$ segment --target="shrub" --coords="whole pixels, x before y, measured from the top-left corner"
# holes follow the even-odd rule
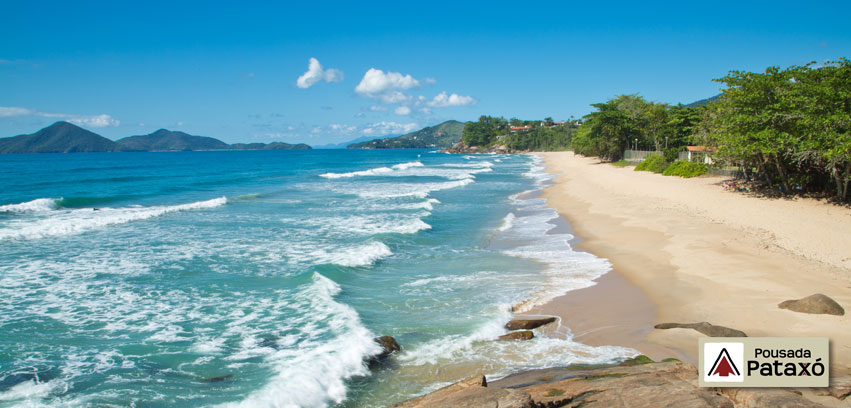
[[[640,164],[636,166],[635,171],[650,171],[656,173],[661,173],[665,170],[669,163],[665,161],[664,157],[658,154],[651,154],[646,157]]]
[[[663,175],[670,176],[678,176],[686,178],[690,178],[708,173],[708,170],[705,164],[701,163],[685,161],[676,161],[669,166],[664,170]]]
[[[680,151],[676,148],[671,147],[673,148],[664,149],[664,157],[666,161],[670,163],[675,161],[678,160],[679,152]]]
[[[614,166],[622,168],[627,166],[631,165],[631,162],[624,160],[619,160],[621,161],[612,162],[611,164]]]

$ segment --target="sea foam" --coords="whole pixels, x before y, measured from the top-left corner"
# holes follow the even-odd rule
[[[77,234],[113,225],[152,218],[175,212],[206,209],[222,206],[228,202],[226,196],[214,199],[172,206],[133,207],[113,208],[102,208],[95,211],[91,209],[77,209],[53,211],[46,216],[29,219],[15,219],[0,227],[0,241],[7,240],[27,240]]]
[[[367,356],[378,354],[382,349],[373,341],[374,335],[362,325],[356,311],[349,306],[335,301],[334,298],[341,290],[339,285],[319,273],[315,273],[310,287],[296,297],[296,301],[308,301],[311,309],[309,313],[326,316],[325,332],[334,336],[321,341],[318,336],[302,341],[297,348],[284,348],[265,357],[266,361],[274,366],[276,372],[266,385],[240,402],[221,405],[225,407],[321,407],[342,402],[346,398],[347,390],[346,380],[354,376],[365,376],[370,374],[364,361]]]
[[[59,207],[57,203],[62,198],[40,198],[31,201],[15,204],[0,205],[0,213],[17,213],[40,212],[50,211],[55,210]]]

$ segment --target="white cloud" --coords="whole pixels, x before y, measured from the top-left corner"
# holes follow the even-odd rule
[[[351,133],[357,130],[356,126],[351,125],[335,124],[332,124],[328,125],[329,130],[336,133],[347,134]]]
[[[419,82],[410,75],[406,75],[396,72],[385,72],[379,69],[370,68],[365,74],[361,81],[355,89],[357,93],[368,96],[398,89],[404,90],[419,86]]]
[[[0,107],[0,117],[31,116],[37,116],[51,118],[60,118],[72,123],[79,125],[97,128],[101,127],[118,126],[121,122],[107,114],[93,115],[78,115],[62,113],[53,113],[36,111],[31,109],[16,107]]]
[[[394,111],[395,114],[400,115],[408,115],[411,113],[411,109],[407,106],[398,106]]]
[[[476,103],[476,100],[470,96],[462,96],[454,93],[449,96],[446,92],[442,92],[437,95],[431,100],[425,103],[429,106],[439,108],[446,107],[450,107],[471,105]]]
[[[381,136],[391,134],[399,134],[408,133],[419,128],[419,126],[415,123],[409,123],[405,124],[389,121],[383,121],[381,122],[373,123],[366,126],[361,130],[361,134],[368,136]]]
[[[410,101],[412,97],[400,91],[402,91],[420,86],[420,82],[410,75],[406,75],[396,72],[385,72],[379,69],[370,68],[365,74],[361,81],[356,87],[355,92],[362,96],[376,99],[383,103],[388,104],[401,103]]]
[[[0,107],[0,117],[7,117],[34,115],[36,112],[29,109],[17,107]]]
[[[305,89],[309,88],[320,81],[324,81],[328,83],[339,82],[344,79],[344,75],[342,71],[332,68],[324,69],[316,58],[309,58],[309,64],[308,71],[297,79],[297,87]]]
[[[389,108],[382,106],[378,106],[374,105],[369,107],[369,110],[373,112],[381,112],[389,110],[387,109]]]
[[[69,122],[79,125],[97,128],[113,126],[118,126],[121,122],[105,114],[90,116],[81,116],[70,118]]]

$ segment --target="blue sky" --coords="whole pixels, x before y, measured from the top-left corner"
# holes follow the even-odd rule
[[[483,2],[213,2],[49,2],[29,0],[0,2],[0,137],[32,132],[57,120],[68,120],[113,139],[165,128],[237,142],[303,142],[313,145],[342,142],[360,137],[402,133],[449,119],[474,120],[482,114],[531,119],[549,116],[559,120],[589,113],[593,104],[623,93],[638,93],[650,100],[669,103],[690,102],[717,94],[720,85],[711,81],[733,70],[760,71],[771,65],[786,66],[851,56],[850,2],[557,2],[553,3]],[[308,69],[312,57],[323,68]]]

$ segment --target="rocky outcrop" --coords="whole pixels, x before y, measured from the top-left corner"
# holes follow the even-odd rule
[[[816,294],[797,300],[787,300],[777,305],[780,308],[802,313],[817,314],[826,314],[842,316],[845,314],[844,308],[831,298],[823,294]]]
[[[697,323],[690,323],[686,324],[682,323],[663,323],[655,325],[654,328],[659,329],[665,329],[680,328],[693,329],[709,337],[747,337],[747,335],[742,331],[721,326],[714,325],[707,322],[701,322]]]
[[[512,332],[502,335],[497,338],[500,340],[530,340],[534,338],[534,335],[532,331],[525,330],[523,331],[518,331]]]
[[[382,336],[372,339],[383,348],[380,354],[370,357],[367,361],[368,365],[372,368],[386,361],[389,356],[396,352],[401,351],[401,347],[393,336]]]
[[[794,391],[775,389],[700,388],[697,383],[698,371],[693,365],[678,361],[655,363],[643,355],[616,365],[586,366],[579,365],[528,371],[509,376],[500,380],[487,383],[483,376],[476,376],[420,397],[395,405],[400,408],[443,407],[572,407],[592,408],[599,407],[694,407],[800,407],[804,408],[822,406],[808,400]]]
[[[825,388],[816,389],[817,395],[830,396],[840,400],[844,400],[850,396],[851,396],[851,377],[831,377],[829,387]]]
[[[487,147],[479,146],[467,146],[462,140],[452,147],[438,151],[444,153],[463,153],[467,154],[486,153],[498,153],[502,154],[514,152],[512,150],[503,145],[496,145]]]
[[[536,328],[556,321],[557,319],[554,317],[548,317],[550,318],[532,319],[517,319],[509,321],[504,327],[508,330],[531,330]]]
[[[533,404],[530,396],[523,391],[500,388],[489,388],[483,375],[478,375],[427,394],[392,406],[398,408],[426,408],[485,407],[514,408],[532,408]]]
[[[814,408],[823,407],[823,405],[808,400],[798,393],[789,390],[781,389],[771,389],[761,388],[757,389],[745,388],[719,388],[721,394],[734,402],[734,406],[738,408],[782,407],[791,408]]]

